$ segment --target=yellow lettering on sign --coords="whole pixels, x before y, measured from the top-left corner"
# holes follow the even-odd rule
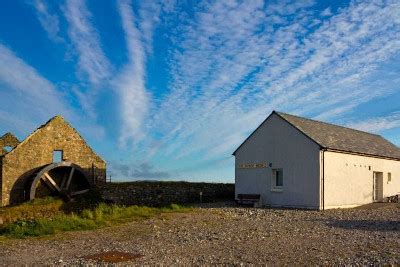
[[[244,169],[262,168],[266,168],[267,166],[267,164],[265,163],[251,163],[249,164],[239,164],[239,168]]]

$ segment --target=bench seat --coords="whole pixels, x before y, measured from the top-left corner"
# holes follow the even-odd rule
[[[237,196],[236,203],[238,204],[247,205],[260,206],[261,202],[261,198],[260,194],[238,194]]]

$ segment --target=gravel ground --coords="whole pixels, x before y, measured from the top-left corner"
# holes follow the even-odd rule
[[[102,252],[127,252],[135,256],[133,260],[119,263],[125,265],[154,265],[223,264],[244,265],[269,263],[278,265],[307,264],[329,265],[336,264],[400,264],[400,204],[380,205],[370,205],[363,208],[321,211],[315,211],[284,209],[261,209],[232,207],[232,203],[220,203],[216,205],[204,205],[189,213],[170,214],[139,222],[133,222],[94,231],[69,232],[46,238],[33,238],[22,240],[9,240],[0,243],[0,264],[5,265],[38,264],[56,264],[65,265],[96,264],[103,265],[104,262],[96,261],[92,255]]]

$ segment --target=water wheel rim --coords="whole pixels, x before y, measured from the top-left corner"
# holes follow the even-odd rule
[[[48,165],[38,172],[33,181],[30,188],[30,196],[29,194],[30,200],[35,199],[37,185],[42,181],[48,184],[48,185],[52,190],[57,192],[61,196],[63,196],[69,199],[85,193],[89,191],[91,187],[91,183],[90,180],[85,172],[81,167],[74,163],[68,162],[62,161],[64,162],[54,163]],[[49,173],[49,171],[60,167],[70,167],[71,169],[68,179],[65,181],[66,185],[63,185],[64,179],[61,185],[58,185],[52,178]],[[74,192],[70,192],[69,188],[74,172],[79,172],[87,182],[88,188]]]

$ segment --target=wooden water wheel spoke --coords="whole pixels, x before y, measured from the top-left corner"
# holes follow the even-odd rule
[[[68,175],[69,174],[65,173],[62,180],[60,188],[61,188],[62,191],[65,187],[65,186],[67,179]]]
[[[70,185],[75,169],[75,168],[72,167],[68,178],[67,182],[65,186],[66,189],[69,189]]]
[[[70,196],[75,196],[83,194],[88,192],[89,190],[90,189],[85,189],[83,190],[78,191],[74,192],[72,192],[71,191]]]
[[[32,182],[29,184],[30,188],[30,193],[29,197],[32,201],[36,197],[42,197],[58,195],[65,200],[70,200],[76,197],[84,194],[90,191],[91,183],[87,176],[86,172],[82,168],[75,164],[68,162],[62,162],[58,163],[53,163],[46,166],[34,174]]]
[[[61,191],[60,187],[57,184],[53,179],[48,173],[44,173],[44,178],[42,178],[49,186],[59,192]]]

